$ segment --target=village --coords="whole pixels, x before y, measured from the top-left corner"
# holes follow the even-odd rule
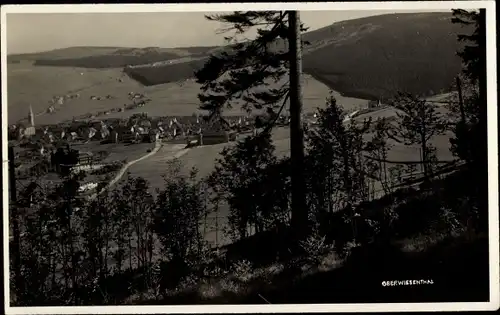
[[[27,181],[35,177],[49,186],[60,181],[61,175],[83,171],[87,175],[79,190],[83,193],[91,193],[105,176],[112,176],[129,160],[143,156],[162,143],[177,144],[184,144],[188,147],[228,142],[236,140],[237,134],[253,132],[255,119],[248,117],[232,117],[207,120],[207,117],[196,115],[189,117],[148,117],[146,113],[134,114],[127,119],[112,118],[104,119],[78,119],[53,125],[35,125],[35,116],[30,106],[27,124],[11,125],[9,129],[9,142],[15,149],[16,178]]]
[[[62,175],[67,173],[84,172],[87,177],[80,187],[80,193],[90,194],[96,189],[97,183],[117,173],[127,162],[151,152],[158,144],[185,144],[187,148],[197,146],[231,142],[236,140],[247,134],[255,133],[268,122],[274,122],[277,127],[286,127],[289,122],[289,116],[280,114],[279,116],[271,110],[264,114],[227,117],[203,116],[195,113],[191,116],[177,117],[148,117],[147,113],[136,113],[127,118],[97,118],[107,113],[90,114],[81,118],[50,125],[35,125],[35,116],[30,105],[27,122],[9,126],[9,142],[15,148],[16,174],[18,179],[28,181],[35,176],[48,187],[60,181]],[[380,101],[369,101],[365,108],[351,112],[347,120],[364,113],[382,108]],[[134,100],[141,100],[133,105],[143,107],[146,102],[144,95],[131,93],[129,97]],[[308,125],[316,124],[316,113],[306,113],[304,118]],[[56,103],[62,104],[64,100],[79,97],[78,93],[64,98],[54,98]],[[97,101],[101,98],[92,96],[90,101]]]

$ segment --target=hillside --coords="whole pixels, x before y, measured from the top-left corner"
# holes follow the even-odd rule
[[[49,51],[36,53],[18,54],[7,55],[7,63],[16,63],[19,61],[26,61],[49,60],[72,59],[76,59],[99,55],[106,55],[111,53],[119,49],[119,47],[99,47],[86,46],[82,47],[70,47],[66,48],[56,49]]]
[[[460,71],[461,65],[456,53],[460,47],[455,35],[461,31],[459,26],[451,24],[451,13],[412,13],[384,15],[339,22],[323,28],[304,34],[303,38],[311,43],[304,51],[303,68],[305,72],[310,74],[323,83],[347,96],[371,99],[390,97],[395,91],[400,90],[427,95],[431,95],[447,90],[455,75]],[[135,68],[126,73],[145,85],[154,85],[178,80],[184,73],[188,74],[203,65],[199,60],[179,65]]]
[[[313,43],[312,48],[304,56],[304,70],[332,88],[351,96],[366,98],[382,98],[390,96],[397,90],[405,90],[409,92],[430,95],[447,90],[454,77],[461,69],[461,61],[455,54],[460,47],[456,35],[464,30],[450,22],[451,13],[419,13],[417,14],[397,14],[377,16],[356,20],[340,22],[304,35],[305,39]]]
[[[211,51],[215,47],[198,47],[176,48],[160,48],[156,47],[138,48],[110,47],[70,47],[41,53],[8,55],[8,63],[17,63],[21,61],[33,61],[36,66],[56,66],[69,67],[92,68],[121,68],[130,65],[139,65],[194,56],[199,56]]]

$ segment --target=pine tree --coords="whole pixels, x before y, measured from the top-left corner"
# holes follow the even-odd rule
[[[465,107],[465,113],[466,117],[469,122],[467,126],[461,126],[458,123],[455,133],[455,139],[451,139],[452,148],[459,157],[467,160],[471,171],[471,179],[475,182],[473,191],[477,194],[478,206],[480,217],[480,225],[485,229],[487,228],[488,206],[488,176],[487,141],[488,137],[487,126],[488,121],[487,112],[487,107],[486,84],[487,79],[486,48],[486,9],[481,9],[474,11],[458,10],[453,10],[453,17],[452,22],[467,27],[472,27],[473,32],[468,34],[460,34],[457,39],[465,44],[463,49],[456,54],[462,59],[464,74],[469,81],[478,91],[471,96],[469,94],[470,102],[474,105]]]
[[[478,86],[477,106],[468,107],[474,111],[465,113],[468,116],[474,116],[478,117],[478,121],[471,127],[469,132],[465,131],[462,137],[473,137],[470,141],[471,147],[469,151],[475,155],[471,157],[476,166],[480,167],[484,164],[487,157],[487,112],[486,89],[486,76],[487,72],[486,63],[486,13],[484,8],[477,11],[469,11],[458,9],[452,10],[453,14],[452,23],[460,24],[466,27],[473,27],[473,32],[470,34],[462,34],[458,35],[457,39],[465,44],[463,49],[456,54],[462,59],[464,69],[462,70],[471,83]],[[467,138],[462,141],[468,143]]]
[[[357,216],[355,210],[357,203],[367,200],[367,187],[365,166],[362,162],[366,145],[363,135],[368,131],[371,125],[371,119],[359,123],[345,120],[347,113],[334,97],[330,96],[327,100],[327,108],[318,110],[318,128],[310,130],[308,137],[308,155],[311,159],[309,166],[313,169],[310,179],[311,187],[310,192],[316,195],[311,198],[316,204],[316,215],[320,215],[337,210],[333,208],[335,204],[340,204],[342,208],[351,209],[349,221],[353,223],[353,235],[356,235],[355,221]]]
[[[239,98],[243,110],[249,111],[267,109],[277,109],[277,119],[290,99],[290,122],[292,173],[292,225],[299,239],[307,234],[308,216],[306,204],[304,177],[304,155],[303,132],[301,118],[302,105],[301,84],[301,46],[300,33],[307,30],[300,22],[299,12],[293,11],[238,11],[232,13],[207,16],[209,20],[220,22],[231,25],[225,31],[234,30],[234,35],[225,38],[231,44],[225,49],[211,56],[203,68],[196,72],[197,83],[203,84],[198,98],[202,102],[201,109],[210,111],[211,116],[220,117],[224,108],[230,108]],[[237,42],[246,32],[257,28],[257,36],[253,41]],[[269,132],[276,119],[272,119],[264,125],[264,132]],[[290,80],[283,80],[288,72]]]
[[[445,123],[438,111],[437,105],[415,96],[408,93],[398,93],[393,102],[393,106],[400,111],[397,115],[399,122],[398,127],[392,128],[391,138],[396,141],[405,145],[412,145],[416,144],[420,146],[422,169],[425,181],[431,173],[430,164],[432,158],[434,149],[431,142],[434,137],[443,133],[445,129]]]

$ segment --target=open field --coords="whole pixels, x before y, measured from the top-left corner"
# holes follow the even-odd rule
[[[112,106],[111,101],[114,107],[123,105],[123,103],[116,104],[116,100],[91,101],[90,97],[94,95],[103,97],[109,94],[124,94],[125,98],[128,92],[136,90],[139,84],[121,74],[121,70],[115,69],[100,70],[92,69],[67,68],[61,67],[57,68],[51,67],[34,66],[24,63],[22,64],[9,64],[7,69],[8,75],[8,111],[9,123],[14,123],[27,117],[30,104],[36,116],[43,113],[34,120],[38,124],[51,124],[66,120],[85,113],[106,109]],[[56,105],[56,111],[51,114],[44,114],[55,96],[80,93],[80,98],[68,100],[62,105]],[[123,76],[124,84],[120,85],[117,80]]]
[[[180,159],[183,163],[186,174],[195,166],[198,170],[198,177],[202,178],[208,175],[213,171],[215,162],[220,156],[220,152],[227,146],[232,146],[236,143],[233,142],[228,144],[221,144],[195,147],[188,150]],[[162,187],[163,183],[162,175],[166,172],[167,161],[171,160],[171,157],[176,151],[166,146],[157,153],[155,157],[142,161],[131,167],[130,171],[133,176],[139,176],[143,177],[149,181],[153,189]],[[389,143],[393,146],[388,155],[388,160],[393,161],[410,162],[419,160],[419,146],[405,146],[390,139]],[[280,157],[284,157],[289,155],[290,149],[289,128],[277,128],[273,133],[273,142],[276,148],[275,154]],[[438,160],[443,161],[450,161],[454,159],[449,149],[450,145],[449,142],[450,134],[438,136],[431,142],[437,147],[437,152]]]
[[[195,167],[200,171],[198,175],[201,179],[206,176],[213,170],[215,161],[220,157],[220,152],[227,146],[233,146],[235,142],[195,147],[188,150],[188,152],[182,156],[181,160],[183,161],[186,172]],[[161,187],[162,183],[160,170],[166,166],[166,162],[173,153],[171,146],[166,146],[153,158],[139,163],[130,168],[131,173],[137,176],[141,176],[149,180],[153,188]],[[418,161],[420,154],[418,145],[406,146],[389,139],[388,142],[392,148],[388,155],[388,160],[395,161]],[[288,127],[273,128],[272,140],[276,148],[275,153],[278,157],[284,157],[289,155],[290,149],[290,131]],[[441,161],[450,161],[454,159],[449,149],[450,145],[449,140],[452,134],[449,133],[437,136],[430,142],[437,148],[437,158]],[[360,121],[371,116],[374,121],[380,118],[396,117],[396,110],[390,106],[389,107],[356,117],[356,120]],[[353,110],[357,107],[356,99],[349,104],[352,106],[345,106],[345,110]],[[444,107],[438,107],[438,111],[444,115],[448,112]],[[354,99],[340,97],[338,100],[352,100]],[[366,138],[368,139],[372,136],[367,133]],[[240,138],[246,136],[241,134]],[[311,105],[310,110],[314,110]]]
[[[109,154],[100,163],[110,163],[116,161],[121,161],[125,159],[128,161],[134,160],[146,154],[148,150],[154,149],[154,143],[125,144],[121,143],[99,144],[99,142],[88,142],[90,143],[74,144],[71,148],[84,152],[88,151],[93,152],[105,151]]]
[[[8,102],[9,123],[14,123],[20,119],[26,118],[31,104],[35,113],[40,115],[35,118],[37,124],[52,124],[90,113],[94,113],[128,105],[133,103],[128,96],[130,92],[141,93],[151,100],[143,107],[121,112],[111,113],[102,117],[109,118],[118,117],[125,118],[135,113],[147,112],[149,116],[190,116],[195,112],[199,112],[197,95],[200,91],[200,86],[192,80],[145,87],[126,76],[118,69],[107,69],[103,70],[59,67],[48,67],[34,66],[27,64],[9,64],[8,69]],[[312,111],[317,107],[324,106],[325,100],[329,93],[329,87],[305,74],[304,79],[304,111]],[[65,95],[79,92],[79,98],[68,100],[62,105],[57,105],[54,113],[44,113],[47,109],[52,98],[57,95]],[[333,92],[338,101],[348,109],[357,107],[366,104],[366,100],[344,97],[339,92]],[[240,109],[236,100],[234,108],[225,110],[224,115],[240,115],[244,114]],[[98,96],[105,97],[110,94],[112,99],[90,100],[91,96]]]

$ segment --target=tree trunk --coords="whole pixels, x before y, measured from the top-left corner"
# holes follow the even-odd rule
[[[133,255],[132,251],[131,236],[129,231],[128,239],[129,255],[129,268],[131,272],[133,268],[132,263],[132,255]]]
[[[290,32],[289,37],[290,75],[290,123],[291,165],[292,169],[291,174],[292,196],[292,220],[291,224],[295,235],[300,239],[306,238],[308,232],[308,212],[306,206],[304,172],[304,160],[305,156],[304,149],[304,134],[301,118],[303,104],[302,103],[302,57],[300,23],[300,16],[298,11],[289,11],[288,14]]]
[[[487,126],[488,122],[487,111],[487,97],[486,93],[487,79],[486,48],[486,9],[479,9],[479,40],[480,54],[479,58],[480,62],[479,79],[479,98],[480,102],[479,107],[479,117],[478,130],[479,136],[474,138],[475,140],[481,142],[476,147],[474,172],[477,177],[478,187],[476,188],[479,192],[479,207],[481,210],[481,215],[480,224],[483,228],[487,228],[488,206],[488,148],[487,137],[488,131]],[[494,144],[498,146],[498,143]]]
[[[21,272],[21,258],[20,233],[18,213],[17,196],[16,181],[15,174],[14,151],[13,147],[9,147],[8,150],[9,167],[9,171],[11,202],[12,203],[10,208],[11,218],[13,222],[13,238],[12,249],[11,253],[13,254],[13,265],[15,280],[15,285],[16,291],[20,292],[24,292],[23,278]]]
[[[457,132],[461,132],[459,133],[463,135],[467,128],[467,123],[465,110],[464,105],[462,87],[460,77],[456,76],[456,82],[459,100],[459,104],[460,116],[461,116],[460,121],[457,126]],[[471,149],[470,142],[470,137],[465,137],[464,139],[466,148],[465,149],[465,161],[470,168],[470,160],[471,154],[470,147]]]
[[[422,145],[421,149],[422,153],[421,158],[422,162],[423,170],[424,181],[427,181],[429,173],[428,175],[427,152],[427,144],[424,138],[422,141]]]
[[[76,257],[74,248],[74,244],[72,228],[71,221],[71,214],[68,219],[69,240],[70,244],[71,266],[71,276],[73,293],[73,297],[74,305],[78,305],[78,289],[77,276],[77,272],[76,267],[77,269]]]
[[[463,100],[462,90],[461,85],[461,81],[459,77],[457,75],[456,80],[456,82],[459,100],[459,106],[461,118],[461,122],[465,127],[466,123],[466,117]]]
[[[481,103],[479,110],[479,125],[484,127],[486,130],[487,122],[487,107],[486,84],[487,86],[486,78],[487,74],[486,61],[486,9],[479,9],[479,15],[480,20],[479,25],[479,44],[481,56],[479,56],[480,64],[480,71],[478,80],[479,82],[479,96]]]

